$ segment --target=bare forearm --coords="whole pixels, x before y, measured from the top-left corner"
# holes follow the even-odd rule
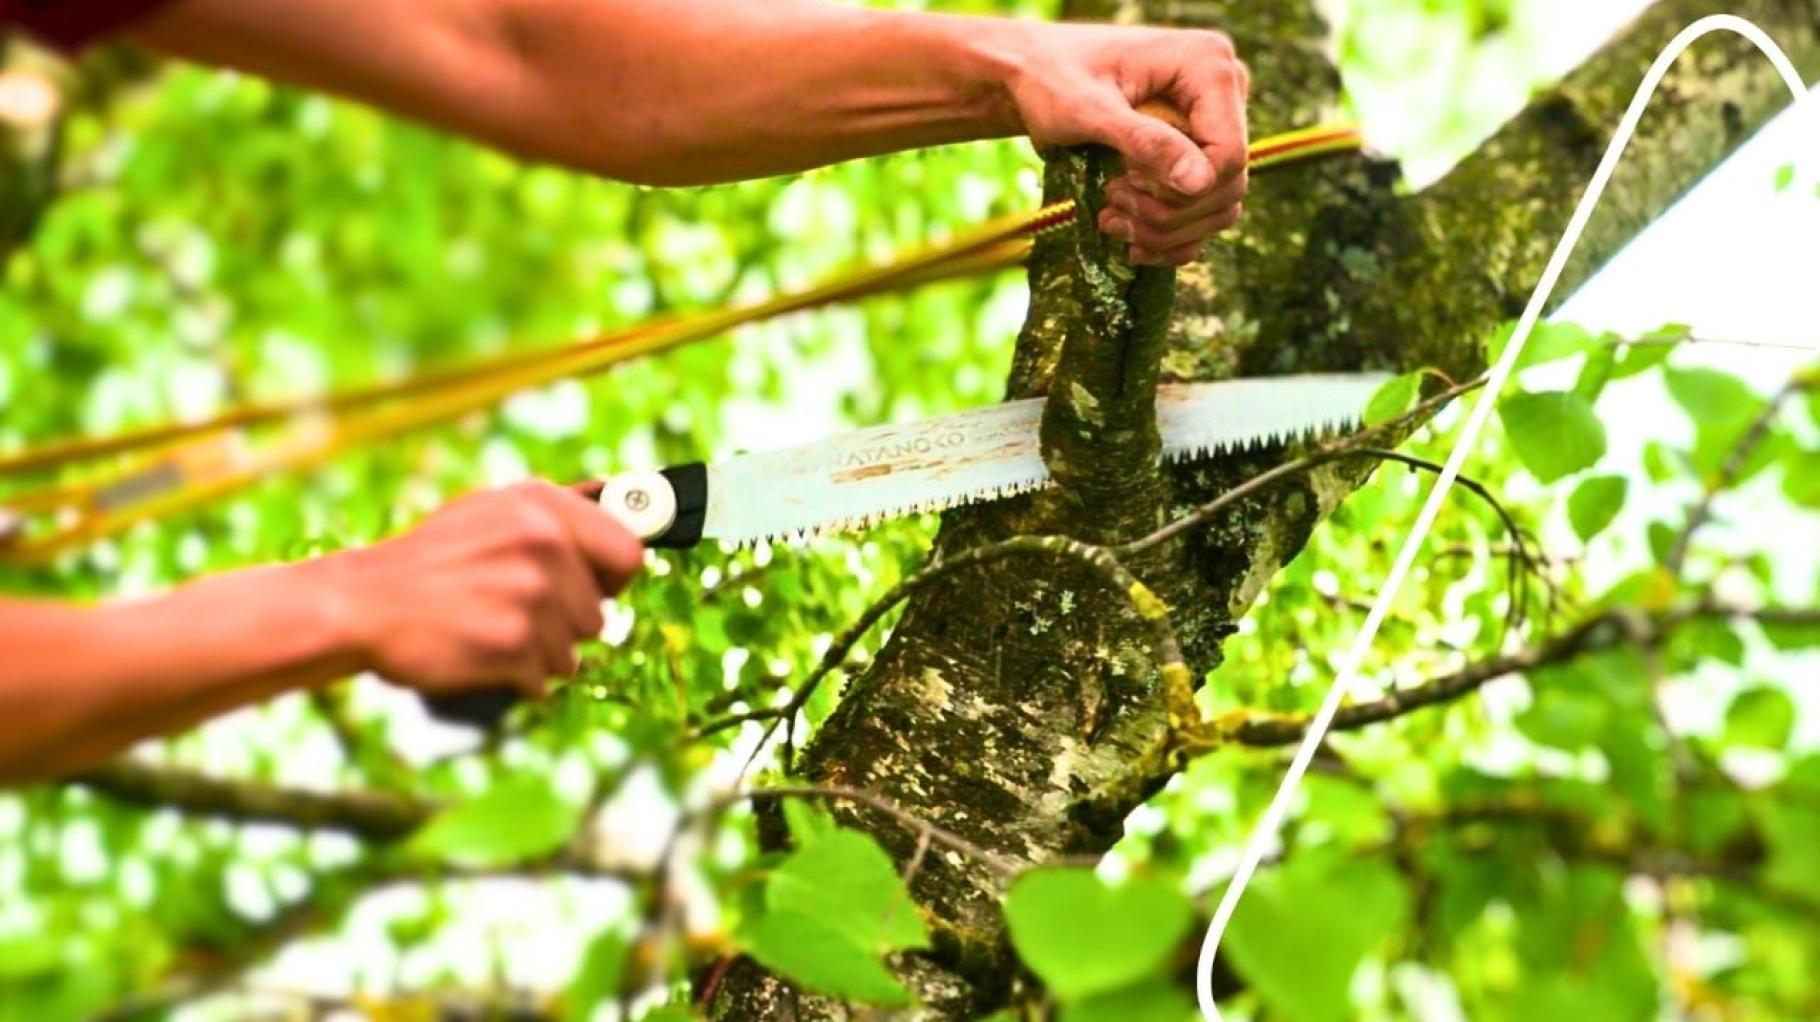
[[[159,599],[93,608],[0,600],[0,785],[58,777],[109,758],[139,739],[174,733],[217,714],[291,690],[367,670],[432,695],[513,684],[529,695],[540,694],[549,678],[573,673],[575,642],[600,634],[602,598],[618,593],[643,563],[641,544],[584,494],[540,481],[482,492],[454,502],[398,538],[308,562],[241,572],[200,581]]]
[[[0,602],[0,763],[0,784],[51,778],[102,761],[139,739],[175,731],[208,717],[304,685],[351,673],[361,666],[352,632],[324,575],[337,569],[331,561],[306,565],[260,569],[206,580],[154,600],[89,608],[44,603]]]
[[[884,152],[1016,133],[1020,127],[1006,82],[1017,62],[1006,21],[873,10],[812,0],[501,0],[512,16],[528,66],[542,70],[534,90],[551,90],[528,105],[561,113],[550,129],[580,140],[595,138],[606,144],[598,155],[617,176],[656,183],[692,183],[777,174]],[[615,167],[614,146],[639,154],[631,164]]]
[[[1109,188],[1100,227],[1127,242],[1134,262],[1184,265],[1211,235],[1236,223],[1245,189],[1245,69],[1219,33],[1021,21],[874,10],[819,0],[178,0],[139,28],[140,38],[167,52],[344,94],[532,157],[644,184],[693,184],[778,174],[886,151],[1021,133],[1041,145],[1104,144],[1126,157],[1123,187]],[[1187,118],[1186,134],[1136,112],[1138,104],[1159,99]]]
[[[1020,59],[1009,22],[867,10],[816,0],[529,0],[370,0],[357,4],[291,0],[183,0],[142,28],[142,37],[168,51],[343,93],[473,135],[517,152],[632,181],[667,184],[711,182],[786,172],[879,152],[1014,133],[1021,127],[1006,85]]]

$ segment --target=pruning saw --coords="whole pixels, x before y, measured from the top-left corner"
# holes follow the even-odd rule
[[[803,445],[651,471],[631,471],[606,480],[599,499],[606,511],[651,547],[688,548],[706,540],[736,545],[798,539],[824,532],[862,529],[887,519],[998,499],[1043,488],[1051,481],[1039,449],[1038,432],[1044,399],[1034,397],[912,423],[868,428]],[[1289,441],[1321,438],[1355,425],[1387,374],[1362,373],[1301,375],[1165,385],[1158,390],[1157,417],[1164,463],[1173,463]]]
[[[1041,455],[1038,433],[1045,399],[1033,397],[911,423],[868,428],[802,445],[653,470],[633,470],[605,480],[599,499],[604,510],[653,548],[686,549],[710,541],[736,545],[795,540],[826,532],[858,530],[891,518],[995,500],[1042,489],[1052,482]],[[1355,427],[1388,373],[1297,375],[1164,385],[1158,389],[1157,414],[1162,463],[1179,463],[1293,441],[1318,440]],[[447,720],[488,728],[497,724],[516,699],[512,690],[489,690],[431,699],[432,712]]]

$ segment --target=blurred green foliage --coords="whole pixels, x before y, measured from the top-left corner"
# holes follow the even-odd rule
[[[685,974],[737,946],[811,987],[887,1003],[904,996],[883,957],[929,939],[881,850],[800,803],[785,807],[797,850],[761,855],[744,805],[720,804],[760,725],[695,735],[704,723],[777,703],[870,599],[919,562],[933,523],[913,520],[796,547],[664,557],[621,603],[579,678],[496,747],[467,748],[370,680],[317,702],[294,696],[154,749],[160,761],[294,786],[369,788],[456,803],[403,847],[128,809],[73,787],[0,796],[0,1021],[73,1020],[139,995],[158,1017],[186,977],[233,973],[301,914],[317,958],[280,961],[180,1017],[237,1019],[267,1001],[293,1005],[306,976],[380,1017],[410,1017],[404,991],[527,988],[553,1016],[597,1019],[648,986],[677,1002],[644,1018],[687,1018]],[[1010,142],[887,157],[793,178],[689,191],[646,191],[523,165],[415,127],[236,76],[172,68],[111,106],[71,119],[64,194],[5,268],[0,308],[0,447],[202,414],[231,401],[370,381],[467,355],[544,343],[801,284],[1036,200],[1036,161]],[[1693,615],[1648,644],[1621,642],[1528,671],[1458,703],[1336,738],[1226,945],[1240,981],[1231,1018],[1800,1019],[1820,1015],[1820,707],[1808,691],[1820,628]],[[1459,492],[1373,651],[1368,683],[1386,693],[1535,642],[1607,609],[1642,615],[1706,604],[1814,606],[1820,396],[1786,401],[1731,480],[1723,470],[1770,400],[1742,379],[1678,355],[1674,331],[1635,345],[1562,325],[1533,340],[1525,378],[1468,471],[1493,485],[1544,556],[1513,585],[1514,544],[1494,506]],[[460,490],[532,474],[570,480],[994,401],[1024,304],[1014,275],[952,284],[766,326],[513,400],[501,411],[373,449],[33,570],[4,569],[5,590],[85,598],[146,593],[206,572],[357,544],[398,529]],[[1066,1021],[1181,1022],[1193,1015],[1171,947],[1204,911],[1282,773],[1276,752],[1232,750],[1203,758],[1135,817],[1104,878],[1065,869],[1029,875],[1010,889],[1011,936]],[[1427,490],[1422,472],[1388,464],[1274,581],[1203,697],[1210,714],[1314,707]],[[1353,16],[1406,19],[1465,53],[1503,39],[1510,5],[1373,0]],[[473,873],[523,871],[551,901],[513,887],[503,898],[542,931],[537,941],[491,923]],[[1632,450],[1606,434],[1612,415],[1672,398],[1685,427]],[[1716,479],[1731,489],[1677,576],[1662,570],[1690,507]],[[1349,32],[1348,69],[1374,88],[1392,73],[1367,36]],[[640,861],[632,831],[660,832],[678,803],[692,825]],[[1418,457],[1445,458],[1455,413],[1405,447]],[[1482,122],[1426,121],[1425,143],[1445,149]],[[1415,401],[1414,376],[1380,397],[1384,417]],[[837,695],[828,685],[808,710],[818,721]],[[613,839],[574,863],[605,823]]]

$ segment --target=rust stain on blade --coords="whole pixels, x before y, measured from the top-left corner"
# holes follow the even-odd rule
[[[887,463],[838,472],[831,477],[834,483],[848,483],[891,475],[896,471],[896,466]]]
[[[838,470],[829,474],[829,481],[836,485],[860,482],[901,474],[923,473],[932,479],[940,479],[977,465],[989,465],[1000,461],[1011,455],[1033,450],[1033,439],[1013,438],[987,449],[909,459],[879,462],[865,466]]]

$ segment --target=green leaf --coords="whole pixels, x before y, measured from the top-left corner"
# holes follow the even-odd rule
[[[1677,342],[1684,340],[1691,335],[1691,328],[1676,325],[1661,328],[1623,346],[1622,354],[1612,371],[1612,379],[1623,379],[1644,373],[1665,363],[1673,355]]]
[[[1396,376],[1384,383],[1374,394],[1367,406],[1364,416],[1364,425],[1373,426],[1394,420],[1408,412],[1418,401],[1423,373],[1412,372]]]
[[[853,944],[874,954],[928,946],[921,916],[888,855],[867,835],[853,830],[838,830],[821,836],[787,858],[772,873],[766,885],[766,903],[770,911],[797,913],[830,928]]]
[[[1785,457],[1783,467],[1783,490],[1790,500],[1803,507],[1820,509],[1820,450],[1793,449]]]
[[[1665,383],[1672,397],[1698,426],[1735,427],[1748,423],[1761,409],[1763,402],[1748,386],[1732,375],[1706,368],[1669,368],[1665,374]]]
[[[1652,440],[1645,444],[1642,461],[1647,478],[1652,482],[1659,485],[1678,475],[1683,463],[1678,452],[1659,441]]]
[[[1665,827],[1668,823],[1674,781],[1672,763],[1663,753],[1658,729],[1642,714],[1634,712],[1613,718],[1599,744],[1599,750],[1608,762],[1610,772],[1604,786],[1621,802],[1628,801],[1637,818],[1652,827]]]
[[[1542,322],[1535,327],[1517,360],[1516,370],[1567,358],[1591,350],[1604,342],[1576,324],[1568,323]],[[1487,363],[1496,364],[1513,335],[1516,325],[1514,321],[1503,325],[1489,337],[1486,344]]]
[[[1625,607],[1648,599],[1650,592],[1660,584],[1661,571],[1651,568],[1623,576],[1597,597],[1594,604],[1598,609],[1607,610]]]
[[[403,915],[388,922],[386,928],[389,937],[399,948],[407,948],[423,944],[431,940],[449,919],[450,913],[446,898],[438,896],[429,901],[422,911]]]
[[[1589,692],[1602,697],[1617,710],[1620,720],[1627,725],[1647,720],[1650,706],[1650,669],[1646,660],[1636,649],[1624,646],[1590,650],[1572,662],[1543,668],[1543,674],[1562,669],[1576,677],[1570,684],[1585,686]]]
[[[1569,498],[1568,511],[1569,520],[1576,534],[1584,543],[1607,528],[1622,508],[1628,492],[1628,480],[1621,476],[1607,475],[1587,478],[1579,483]]]
[[[1727,709],[1723,741],[1727,744],[1774,749],[1784,748],[1792,735],[1797,709],[1787,693],[1771,686],[1758,686],[1740,691]]]
[[[1074,1000],[1126,986],[1156,971],[1178,946],[1193,918],[1187,899],[1171,885],[1155,878],[1135,877],[1111,887],[1091,871],[1078,869],[1044,869],[1024,873],[1012,886],[1006,900],[1005,913],[1013,944],[1024,961],[1060,999]]]
[[[1593,465],[1604,455],[1606,448],[1604,427],[1585,398],[1571,392],[1550,391],[1517,394],[1503,400],[1499,407],[1500,416],[1514,452],[1532,474],[1542,483],[1552,482]]]
[[[1719,855],[1728,846],[1735,846],[1734,842],[1751,838],[1755,830],[1745,794],[1734,788],[1696,787],[1685,792],[1687,833],[1691,852],[1702,857]]]
[[[1515,717],[1513,722],[1520,732],[1537,744],[1572,751],[1592,746],[1604,735],[1610,714],[1609,708],[1602,700],[1577,691],[1546,687],[1538,689],[1533,703]]]
[[[1710,660],[1733,666],[1742,666],[1747,652],[1744,645],[1729,621],[1715,617],[1698,617],[1687,621],[1676,628],[1668,643],[1668,651],[1671,656],[1686,664],[1691,665]]]
[[[518,774],[499,781],[478,797],[442,811],[409,841],[409,850],[414,854],[472,867],[499,867],[532,859],[555,852],[569,840],[581,819],[580,809],[560,797],[545,777],[535,774]]]
[[[64,964],[64,956],[59,940],[48,934],[22,933],[0,938],[0,981],[18,982],[52,974],[60,970]]]
[[[836,832],[839,828],[832,815],[820,806],[807,799],[785,799],[783,803],[783,815],[793,844],[800,848]]]
[[[620,991],[631,944],[623,935],[613,930],[605,930],[595,936],[584,951],[581,962],[562,999],[563,1019],[567,1022],[588,1022],[598,1005],[617,996]]]
[[[1058,1022],[1189,1022],[1196,1017],[1196,1004],[1186,991],[1175,985],[1161,981],[1152,981],[1144,984],[1097,995],[1063,1005]]]
[[[1613,377],[1617,353],[1614,345],[1602,344],[1590,351],[1573,388],[1574,392],[1590,402],[1596,402],[1606,385]]]
[[[1796,169],[1793,163],[1778,166],[1774,178],[1774,190],[1778,193],[1784,192],[1793,184],[1796,173]]]
[[[764,966],[819,993],[892,1007],[908,1006],[912,998],[875,954],[863,949],[838,930],[814,918],[790,911],[770,911],[747,926],[740,936],[747,951]]]
[[[1659,564],[1666,563],[1679,535],[1679,530],[1662,521],[1651,521],[1646,528],[1646,538],[1654,560]]]
[[[1349,994],[1352,978],[1362,960],[1402,925],[1408,911],[1408,894],[1404,881],[1388,866],[1376,861],[1350,860],[1319,852],[1297,851],[1285,866],[1259,876],[1236,912],[1226,941],[1234,964],[1275,1016],[1294,1022],[1340,1022],[1356,1017]]]
[[[1532,947],[1545,941],[1553,945],[1548,961],[1525,960],[1522,982],[1498,998],[1502,1009],[1494,1017],[1511,1020],[1597,1019],[1601,1022],[1650,1022],[1659,1017],[1661,983],[1643,946],[1621,907],[1608,902],[1595,906],[1599,914],[1589,919],[1583,914],[1568,915],[1553,903],[1525,916],[1522,921],[1526,942]]]
[[[1812,899],[1820,899],[1820,809],[1811,802],[1811,796],[1790,792],[1771,799],[1761,812],[1761,823],[1771,853],[1765,878],[1771,887],[1793,891]]]

